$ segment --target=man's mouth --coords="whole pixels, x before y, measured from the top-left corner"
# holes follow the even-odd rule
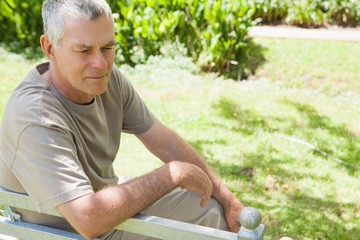
[[[105,74],[103,75],[89,76],[85,78],[91,79],[98,80],[100,80],[106,78],[107,75]]]

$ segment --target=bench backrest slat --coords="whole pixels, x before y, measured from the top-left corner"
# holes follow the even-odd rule
[[[14,192],[5,189],[1,187],[0,188],[0,205],[7,205],[33,211],[38,211],[28,195]],[[49,210],[44,212],[42,212],[50,215],[62,217],[59,212],[55,209],[51,209]]]
[[[186,239],[209,240],[222,240],[226,239],[231,240],[237,240],[237,234],[230,232],[212,228],[187,223],[153,216],[139,214],[134,217],[127,220],[117,227],[117,229],[135,233],[142,234],[160,239],[168,239],[177,240]]]
[[[77,234],[64,231],[35,224],[19,221],[11,221],[5,218],[0,216],[0,224],[1,234],[2,234],[14,237],[25,240],[29,239],[44,240],[84,240],[84,238]]]

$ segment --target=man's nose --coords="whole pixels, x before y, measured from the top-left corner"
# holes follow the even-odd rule
[[[91,67],[96,68],[103,68],[107,67],[107,62],[104,55],[101,50],[96,50],[91,57],[91,64],[90,62]]]

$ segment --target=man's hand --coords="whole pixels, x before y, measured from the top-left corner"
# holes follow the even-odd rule
[[[245,206],[239,201],[236,199],[234,199],[232,205],[231,203],[230,207],[224,208],[226,221],[227,221],[228,226],[232,232],[238,232],[240,228],[239,217],[239,215],[242,210]]]
[[[211,182],[207,174],[199,167],[193,164],[188,163],[184,162],[174,161],[168,164],[170,171],[171,176],[174,182],[180,186],[180,188],[185,189],[194,193],[198,194],[201,198],[200,206],[205,207],[213,191],[213,187]]]

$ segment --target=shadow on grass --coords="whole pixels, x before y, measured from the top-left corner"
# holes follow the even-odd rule
[[[228,66],[220,71],[221,74],[228,78],[236,80],[245,80],[256,73],[257,69],[263,65],[266,61],[264,53],[268,49],[257,43],[251,39],[247,39],[246,44],[246,48],[243,48],[242,52],[239,54],[241,59],[239,59],[237,64],[233,65],[233,64],[228,65]]]
[[[350,240],[357,239],[360,234],[360,229],[356,223],[349,223],[354,226],[349,227],[346,220],[346,215],[353,210],[353,206],[350,204],[342,204],[332,201],[324,200],[305,195],[303,194],[295,193],[286,195],[291,203],[287,205],[281,204],[269,207],[264,205],[264,209],[270,211],[274,208],[280,209],[280,211],[274,216],[269,215],[268,220],[269,225],[273,224],[274,227],[268,229],[268,234],[275,236],[277,240],[282,236],[286,235],[290,236],[294,239],[302,239],[306,236],[311,239],[333,239]]]
[[[223,118],[237,121],[237,125],[233,126],[231,130],[236,132],[240,132],[245,135],[251,135],[257,132],[259,128],[271,130],[265,118],[251,110],[243,108],[228,98],[221,98],[219,101],[213,104],[213,108],[217,111],[219,116],[223,117]]]
[[[328,160],[343,161],[342,165],[347,168],[348,172],[353,175],[359,170],[358,159],[360,159],[359,139],[350,132],[345,125],[336,125],[326,116],[320,115],[315,108],[309,105],[295,102],[285,99],[281,103],[291,106],[303,115],[304,121],[308,124],[301,130],[304,132],[308,139],[316,140],[317,148],[313,150],[315,155],[320,155]],[[236,121],[237,125],[233,126],[231,130],[244,135],[252,135],[256,133],[260,130],[271,133],[279,133],[283,132],[291,135],[297,130],[298,126],[295,122],[291,122],[290,119],[264,116],[252,110],[245,108],[228,98],[223,97],[219,99],[219,101],[213,104],[213,108],[218,112],[218,115],[226,119]],[[341,147],[341,151],[336,151],[333,144],[327,139],[315,136],[314,133],[320,129],[339,139],[340,139],[344,142]],[[276,122],[281,123],[290,122],[290,127],[281,130],[277,125],[268,123],[275,123]]]
[[[290,236],[294,239],[304,239],[304,237],[310,237],[310,239],[344,239],[348,240],[353,239],[360,235],[360,227],[356,227],[356,223],[352,223],[354,226],[346,226],[347,219],[357,219],[357,215],[360,214],[360,209],[356,209],[353,204],[347,203],[341,203],[326,199],[316,198],[294,188],[288,183],[301,180],[310,176],[306,173],[299,173],[296,169],[290,171],[281,167],[284,161],[291,162],[296,160],[289,158],[276,158],[268,154],[268,150],[264,149],[262,153],[250,155],[246,155],[244,164],[224,163],[214,160],[209,162],[213,169],[224,179],[237,183],[231,190],[246,205],[255,207],[261,210],[267,229],[267,236],[276,237],[273,239],[278,239],[284,236]],[[311,176],[311,179],[314,180],[331,183],[328,178],[320,176]],[[264,181],[257,179],[260,175],[264,173],[268,175]],[[275,194],[277,199],[285,198],[286,201],[273,200]],[[348,214],[354,214],[350,218]]]
[[[210,145],[217,144],[226,145],[227,143],[227,141],[223,139],[220,139],[216,140],[204,140],[192,141],[188,141],[192,147],[194,147],[198,153],[204,153],[204,146],[206,145]]]
[[[233,183],[230,188],[244,203],[261,209],[266,224],[268,228],[267,235],[277,239],[287,235],[297,239],[303,239],[307,236],[311,239],[356,239],[360,234],[360,229],[358,217],[360,213],[360,208],[351,204],[332,201],[333,196],[317,198],[299,190],[295,185],[297,181],[309,178],[315,182],[322,182],[330,186],[335,180],[322,175],[309,175],[306,171],[290,170],[284,166],[291,166],[292,162],[297,161],[295,157],[274,152],[277,149],[272,149],[271,145],[264,144],[254,153],[247,154],[240,163],[233,162],[229,163],[218,160],[210,155],[207,160],[214,170],[224,179]],[[315,135],[313,131],[320,129],[334,137],[342,139],[342,155],[337,157],[355,165],[360,158],[358,146],[360,141],[343,125],[336,125],[329,118],[318,113],[314,107],[304,104],[285,99],[281,103],[291,107],[302,115],[301,121],[308,124],[301,130],[308,139],[316,140],[319,147],[330,155],[337,153],[332,150],[333,143],[329,142],[329,137],[322,138],[322,135]],[[257,112],[246,108],[228,98],[222,98],[213,104],[214,110],[225,120],[230,120],[234,123],[230,130],[245,137],[254,135],[259,131],[273,133],[283,132],[291,135],[296,133],[298,126],[292,119],[264,116]],[[216,141],[198,141],[193,145],[200,153],[204,153],[202,145],[215,144],[221,144],[226,145],[226,141],[222,140]],[[350,165],[341,165],[350,175],[358,174],[358,170]],[[285,123],[286,129],[272,126],[272,122]],[[217,124],[217,127],[229,129],[229,125]],[[330,161],[327,157],[322,155],[323,158]]]
[[[337,139],[343,140],[344,144],[343,143],[341,147],[341,151],[337,151],[336,147],[331,147],[335,145],[333,145],[328,141],[326,139],[316,138],[316,140],[319,150],[323,151],[323,157],[330,159],[336,160],[343,161],[343,165],[347,168],[350,174],[353,175],[360,167],[359,163],[360,155],[360,151],[359,147],[360,143],[359,139],[353,135],[345,125],[336,125],[332,123],[331,119],[326,116],[321,115],[317,112],[315,108],[309,105],[295,102],[285,99],[282,103],[292,106],[299,112],[304,115],[308,122],[308,130],[315,130],[320,129],[325,131]],[[313,134],[309,133],[309,139],[313,138]],[[314,151],[314,154],[322,154],[318,151]],[[324,153],[328,155],[324,157]]]

